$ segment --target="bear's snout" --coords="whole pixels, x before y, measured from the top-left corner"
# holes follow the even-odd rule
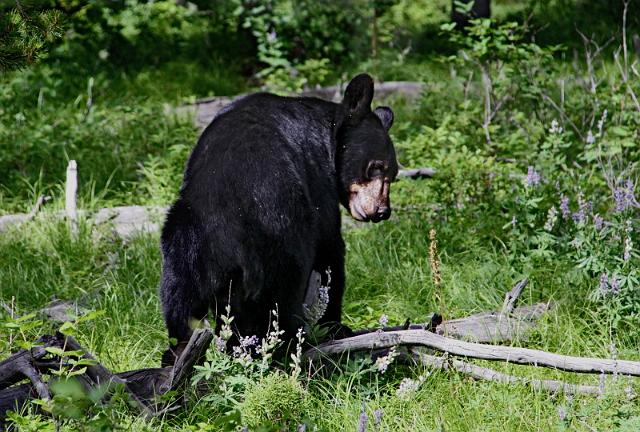
[[[357,220],[362,222],[366,222],[370,221],[375,223],[389,219],[391,212],[391,208],[389,202],[389,190],[388,183],[382,178],[377,178],[365,183],[355,183],[351,185],[350,192],[349,209],[352,217]]]

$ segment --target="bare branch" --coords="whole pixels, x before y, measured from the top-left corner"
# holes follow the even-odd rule
[[[507,314],[512,313],[519,298],[519,297],[524,289],[530,281],[526,278],[517,283],[512,289],[512,290],[505,295],[505,299],[503,304],[502,313]]]
[[[454,370],[469,376],[477,380],[491,381],[508,384],[520,384],[529,386],[537,390],[543,390],[552,393],[578,394],[599,395],[599,386],[571,384],[562,381],[554,380],[548,380],[528,379],[502,373],[493,369],[483,367],[459,360],[436,356],[420,352],[414,348],[412,352],[417,361],[426,366],[437,369],[444,370]]]

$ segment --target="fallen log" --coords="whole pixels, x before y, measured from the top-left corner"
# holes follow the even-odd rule
[[[570,372],[605,374],[618,374],[636,376],[640,376],[640,362],[633,361],[577,357],[552,353],[533,349],[505,346],[487,345],[463,341],[446,337],[420,329],[410,329],[397,331],[369,333],[342,339],[330,341],[309,349],[305,354],[306,358],[312,361],[318,360],[322,357],[356,351],[386,349],[397,346],[420,346],[457,356],[525,365],[542,366]]]
[[[601,389],[597,386],[572,384],[557,380],[550,380],[528,379],[502,373],[493,369],[483,367],[456,359],[440,357],[425,353],[412,349],[412,354],[417,361],[423,365],[434,369],[443,370],[454,370],[460,373],[470,376],[474,379],[501,383],[506,384],[517,384],[529,386],[534,389],[546,391],[552,393],[599,395]]]
[[[74,339],[59,333],[54,336],[45,336],[39,340],[42,344],[28,350],[21,350],[0,363],[0,426],[8,411],[19,409],[32,398],[51,399],[48,384],[42,377],[68,365],[63,358],[50,352],[46,348],[56,348],[60,350],[81,352],[83,358],[92,361],[86,367],[86,371],[78,377],[85,386],[91,388],[106,387],[105,399],[109,397],[110,391],[114,386],[122,386],[143,415],[149,417],[165,411],[166,407],[157,397],[171,391],[178,390],[187,382],[193,371],[193,366],[201,360],[213,337],[211,329],[205,328],[194,331],[191,339],[173,367],[163,368],[150,368],[114,373],[101,364]],[[28,378],[31,383],[20,383]]]
[[[247,95],[242,94],[234,96],[217,96],[198,100],[192,104],[186,105],[172,109],[173,113],[179,115],[193,115],[195,126],[203,131],[220,111],[229,104]],[[389,81],[391,82],[376,83],[375,88],[375,97],[378,99],[387,97],[397,95],[410,99],[414,99],[420,96],[425,87],[423,83],[419,82],[397,81]],[[309,89],[299,92],[290,96],[315,97],[336,102],[341,101],[344,93],[345,87],[341,85]]]

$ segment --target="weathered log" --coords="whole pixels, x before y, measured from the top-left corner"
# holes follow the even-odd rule
[[[50,396],[47,384],[42,380],[41,375],[49,373],[64,364],[60,358],[49,353],[46,348],[54,347],[67,351],[81,351],[83,358],[91,360],[93,364],[87,365],[85,373],[77,377],[87,387],[93,388],[99,386],[106,388],[105,397],[109,397],[112,386],[121,384],[143,414],[148,417],[163,412],[165,408],[157,397],[169,391],[180,389],[193,373],[193,366],[201,361],[213,338],[213,332],[208,328],[196,330],[173,368],[151,368],[114,373],[98,362],[73,338],[59,333],[54,336],[45,336],[40,340],[43,344],[28,350],[22,350],[0,363],[0,421],[5,417],[7,411],[19,408],[27,401],[36,397],[48,399]],[[28,384],[17,384],[28,378],[32,382]],[[52,360],[44,357],[54,357]]]
[[[478,380],[497,382],[507,384],[519,384],[529,386],[534,389],[554,393],[600,395],[600,390],[598,386],[572,384],[557,380],[549,380],[529,379],[506,374],[489,368],[479,366],[457,359],[440,357],[425,353],[420,352],[415,349],[411,349],[416,360],[423,365],[431,368],[443,370],[454,370]]]
[[[400,169],[396,177],[401,178],[418,179],[431,178],[436,175],[436,170],[432,168],[426,167],[419,167],[421,168],[405,169]]]
[[[37,366],[38,362],[48,355],[46,348],[55,346],[60,347],[60,340],[52,336],[43,336],[39,342],[43,344],[27,350],[22,350],[14,354],[7,359],[0,361],[0,390],[13,385],[25,379],[30,379],[36,388],[40,387],[39,392],[42,392],[40,381],[33,383],[34,371],[37,373]]]
[[[228,96],[219,96],[197,100],[195,103],[176,108],[171,111],[178,115],[193,115],[195,126],[202,130],[207,127],[219,112],[231,103],[247,95],[242,94],[230,97]],[[388,82],[375,84],[375,98],[385,98],[394,95],[399,95],[406,98],[414,99],[420,96],[425,87],[423,83],[419,82],[397,81],[392,81]],[[341,85],[306,90],[290,96],[315,97],[336,102],[341,101],[344,93],[345,87]]]
[[[194,331],[186,347],[177,359],[171,372],[170,377],[163,389],[167,389],[163,393],[169,390],[178,388],[184,384],[190,377],[193,370],[193,366],[201,362],[209,345],[213,339],[213,331],[209,328],[201,328]]]
[[[446,337],[423,330],[410,330],[370,333],[324,343],[305,352],[305,357],[313,361],[323,356],[340,354],[353,351],[366,350],[373,350],[398,346],[422,346],[457,356],[526,365],[542,366],[571,372],[617,374],[640,376],[640,362],[635,361],[577,357],[558,354],[533,349],[505,346],[487,345],[463,341]]]
[[[490,343],[507,342],[515,340],[526,340],[528,332],[534,328],[538,319],[554,305],[548,303],[540,303],[532,305],[524,306],[515,308],[510,314],[504,314],[496,311],[479,313],[467,317],[445,321],[436,328],[436,333],[448,337],[480,343]]]
[[[508,314],[512,313],[521,294],[524,289],[530,281],[526,278],[517,283],[505,296],[502,310],[502,314]]]

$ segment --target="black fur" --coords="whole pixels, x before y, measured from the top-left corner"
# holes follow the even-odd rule
[[[313,98],[290,98],[261,93],[248,96],[234,103],[215,118],[202,134],[188,162],[178,200],[169,210],[162,234],[163,271],[160,292],[169,337],[184,343],[191,334],[190,321],[203,319],[211,309],[218,319],[229,301],[234,328],[240,335],[265,336],[269,323],[269,311],[278,307],[280,325],[290,339],[302,324],[303,303],[311,271],[315,270],[324,275],[327,268],[331,269],[330,303],[322,321],[326,323],[340,323],[344,280],[344,244],[341,236],[339,202],[348,207],[350,183],[363,180],[368,162],[373,159],[388,161],[388,176],[394,178],[397,172],[395,153],[387,132],[393,119],[391,109],[370,110],[374,82],[365,74],[356,77],[349,85],[342,105]],[[168,350],[162,362],[171,363],[173,354]]]

